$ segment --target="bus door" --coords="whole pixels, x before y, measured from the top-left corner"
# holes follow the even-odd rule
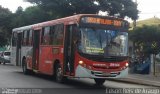
[[[64,74],[70,73],[68,74],[71,75],[74,73],[74,66],[75,52],[74,36],[74,32],[75,34],[74,28],[76,28],[76,25],[68,25],[66,26],[65,37],[64,52]]]
[[[33,35],[33,55],[32,59],[33,57],[32,62],[32,68],[36,70],[38,70],[39,60],[39,49],[40,35],[40,31],[42,30],[34,30]]]
[[[21,64],[21,50],[22,36],[22,32],[18,33],[17,43],[16,48],[16,66],[20,66]]]

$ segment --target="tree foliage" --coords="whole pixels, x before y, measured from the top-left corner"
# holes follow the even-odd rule
[[[117,15],[122,18],[126,17],[126,16],[134,20],[138,18],[138,14],[137,5],[131,0],[99,0],[23,0],[28,2],[36,4],[42,8],[40,9],[42,9],[48,12],[52,12],[55,16],[56,13],[58,19],[58,17],[60,17],[69,16],[75,14],[85,13],[92,14],[98,13],[100,10],[106,12],[110,15],[112,16],[116,14]]]
[[[51,18],[52,16],[46,12],[41,10],[38,6],[31,6],[33,7],[29,7],[26,9],[24,11],[22,7],[20,7],[18,8],[16,12],[16,13],[13,14],[12,25],[14,27],[19,27],[23,26],[37,23],[42,22],[53,18]]]
[[[11,35],[12,33],[12,29],[15,28],[28,25],[37,23],[52,19],[54,19],[54,16],[50,13],[43,11],[37,6],[35,6],[29,7],[24,10],[22,7],[18,7],[15,13],[13,13],[7,9],[0,6],[0,46],[4,46],[10,44]]]
[[[138,53],[143,54],[149,55],[152,54],[158,54],[160,51],[160,40],[159,42],[160,38],[160,26],[148,26],[144,25],[143,27],[138,27],[133,31],[130,33],[130,38],[135,44],[135,49]]]
[[[88,0],[23,0],[34,4],[36,5],[28,8],[24,10],[22,7],[18,7],[16,12],[14,13],[13,13],[7,9],[0,6],[0,46],[2,46],[8,44],[11,37],[11,32],[13,28],[29,25],[41,22],[53,19],[64,17],[76,14],[94,14],[99,12],[100,10],[108,13],[108,15],[115,16],[113,15],[117,15],[122,18],[126,17],[126,16],[132,19],[137,19],[138,17],[138,11],[135,3],[131,0]]]
[[[11,20],[11,15],[12,15],[11,11],[10,11],[6,8],[4,8],[0,6],[0,45],[1,47],[7,44],[9,44],[9,38],[11,34],[11,30],[12,28],[10,24]]]

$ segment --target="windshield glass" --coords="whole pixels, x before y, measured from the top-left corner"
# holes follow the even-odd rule
[[[79,50],[79,52],[81,52],[87,54],[96,55],[113,56],[127,56],[128,40],[128,34],[127,32],[123,32],[111,30],[98,29],[90,28],[80,28],[81,35],[79,36],[81,36],[80,41],[78,46]]]

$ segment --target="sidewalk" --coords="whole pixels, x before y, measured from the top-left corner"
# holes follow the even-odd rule
[[[129,74],[128,77],[124,78],[112,79],[107,79],[109,80],[121,82],[131,83],[135,84],[139,84],[143,85],[152,86],[160,87],[160,76],[147,75],[137,74]]]

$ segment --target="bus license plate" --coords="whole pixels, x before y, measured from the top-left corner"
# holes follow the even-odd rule
[[[105,76],[109,76],[110,74],[111,73],[103,72],[104,77]]]

